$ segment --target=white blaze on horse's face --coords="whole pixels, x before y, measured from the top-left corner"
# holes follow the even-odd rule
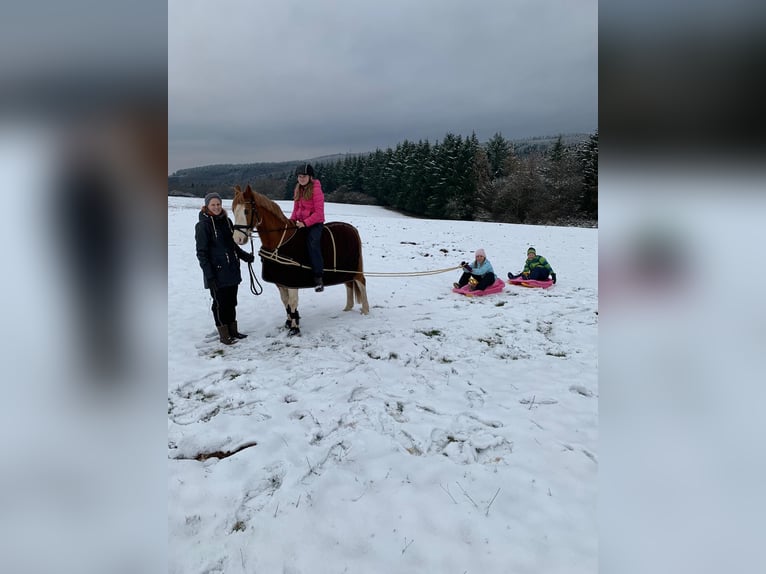
[[[247,223],[244,205],[240,204],[232,209],[235,225],[246,225]],[[239,245],[243,245],[247,243],[248,237],[245,233],[239,230],[234,230],[233,235],[234,241]]]

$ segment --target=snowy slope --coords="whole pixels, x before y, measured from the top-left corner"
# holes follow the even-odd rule
[[[453,267],[483,246],[498,275],[521,270],[529,244],[551,261],[559,283],[547,291],[507,286],[501,294],[469,299],[450,292],[459,270],[421,277],[367,278],[370,315],[344,311],[345,287],[336,286],[319,293],[300,291],[301,337],[288,338],[284,326],[285,313],[275,286],[265,283],[262,296],[252,296],[245,281],[240,287],[238,314],[240,330],[251,336],[229,348],[218,343],[194,248],[193,231],[200,199],[168,198],[168,341],[169,573],[254,572],[320,573],[329,572],[582,573],[597,571],[597,247],[597,230],[411,219],[376,207],[326,204],[327,220],[347,221],[360,229],[366,270],[377,272],[425,271]],[[244,447],[232,456],[204,458],[210,453],[228,453]]]

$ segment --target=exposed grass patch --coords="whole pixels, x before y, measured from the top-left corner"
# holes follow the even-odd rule
[[[492,347],[503,344],[503,339],[501,335],[496,335],[492,337],[481,337],[477,340],[486,344],[490,347]]]
[[[417,332],[421,333],[429,337],[433,337],[442,335],[442,332],[438,329],[430,329],[432,330],[424,331],[422,330]]]
[[[540,321],[537,326],[537,331],[544,335],[546,338],[552,333],[553,327],[552,323],[548,322]]]
[[[239,520],[234,525],[232,529],[232,532],[238,531],[243,532],[241,531],[245,531],[246,527],[245,523],[243,521]]]

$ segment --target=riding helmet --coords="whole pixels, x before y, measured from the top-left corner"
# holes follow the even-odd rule
[[[297,167],[295,172],[296,176],[299,175],[309,175],[310,177],[314,177],[314,171],[312,166],[308,163],[303,163]]]

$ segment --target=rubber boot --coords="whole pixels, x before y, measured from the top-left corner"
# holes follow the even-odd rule
[[[229,333],[232,338],[243,339],[249,335],[238,332],[237,321],[228,324]]]
[[[219,335],[219,339],[223,344],[230,345],[236,342],[236,339],[233,339],[230,334],[228,325],[222,325],[217,327]]]

